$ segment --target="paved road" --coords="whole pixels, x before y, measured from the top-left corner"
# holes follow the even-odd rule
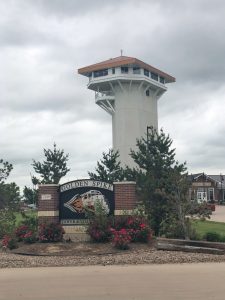
[[[145,299],[160,300],[171,300],[202,299],[225,300],[225,263],[209,263],[205,264],[162,265],[117,266],[66,267],[18,269],[0,269],[0,300],[54,300],[88,300],[109,300],[113,299],[122,300],[132,299],[141,300]]]

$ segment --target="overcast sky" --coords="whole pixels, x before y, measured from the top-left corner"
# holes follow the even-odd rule
[[[107,151],[112,144],[111,117],[94,103],[94,93],[86,88],[88,78],[78,75],[76,69],[120,55],[121,48],[124,55],[138,58],[176,77],[177,83],[168,84],[168,90],[159,101],[159,127],[163,127],[165,132],[170,134],[180,162],[187,161],[189,173],[202,172],[213,174],[225,173],[225,5],[225,1],[221,0],[117,0],[14,0],[0,0],[0,67],[0,157],[12,163],[14,167],[9,179],[21,186],[30,185],[30,176],[32,159],[39,160],[43,159],[43,148],[52,148],[54,142],[70,156],[69,165],[71,169],[64,181],[87,177],[87,171],[93,170],[103,151]]]

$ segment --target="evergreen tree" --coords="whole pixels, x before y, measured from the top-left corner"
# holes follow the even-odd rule
[[[90,179],[103,181],[104,182],[112,183],[116,181],[120,181],[124,179],[124,171],[121,166],[121,164],[119,160],[119,153],[117,150],[116,152],[111,149],[110,148],[108,153],[103,153],[103,158],[99,161],[101,162],[97,162],[97,166],[95,169],[95,173],[89,172],[88,173]]]
[[[137,165],[137,167],[129,172],[134,174],[134,180],[136,180],[140,196],[145,206],[146,210],[151,226],[157,235],[159,234],[161,226],[168,218],[173,210],[169,196],[171,191],[172,178],[171,173],[175,170],[180,173],[184,173],[186,169],[185,163],[180,165],[175,159],[175,149],[171,149],[172,141],[170,137],[164,133],[162,129],[158,132],[153,128],[151,128],[146,138],[143,137],[137,140],[137,151],[131,150],[131,156]]]
[[[61,178],[67,174],[70,170],[67,166],[67,163],[69,155],[68,154],[64,155],[64,150],[61,150],[56,148],[56,144],[54,142],[54,146],[53,151],[50,149],[44,149],[44,153],[45,159],[43,163],[33,160],[33,161],[32,165],[35,171],[35,172],[39,174],[41,178],[41,180],[35,177],[32,178],[32,182],[33,180],[39,183],[48,184],[58,184]]]

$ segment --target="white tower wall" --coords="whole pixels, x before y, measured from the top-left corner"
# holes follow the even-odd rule
[[[140,85],[140,83],[133,83],[131,84],[123,84],[121,89],[120,85],[115,86],[115,101],[114,106],[115,112],[112,116],[113,130],[113,150],[119,150],[122,165],[134,166],[133,160],[129,155],[131,149],[136,150],[136,139],[146,135],[147,131],[147,126],[152,126],[158,129],[157,104],[157,98],[153,92],[146,96],[146,87]]]

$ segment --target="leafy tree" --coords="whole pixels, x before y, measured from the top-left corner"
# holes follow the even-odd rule
[[[35,171],[35,172],[39,174],[41,178],[41,180],[35,177],[32,178],[32,180],[36,180],[36,182],[46,184],[58,184],[61,178],[67,174],[70,170],[67,166],[67,163],[69,155],[68,154],[64,155],[64,150],[61,150],[56,148],[56,144],[54,142],[54,146],[53,150],[49,149],[44,149],[44,153],[45,159],[43,163],[33,160],[33,161],[32,165]]]
[[[26,185],[23,190],[23,196],[25,203],[30,204],[34,204],[36,205],[37,203],[38,193],[37,189],[27,187]]]
[[[88,173],[90,179],[103,181],[105,182],[112,183],[116,181],[120,181],[124,179],[124,175],[125,175],[124,171],[121,166],[121,164],[119,160],[119,152],[111,149],[110,148],[108,153],[103,153],[103,158],[99,161],[101,162],[97,162],[97,166],[95,169],[95,173],[89,172]]]
[[[16,183],[14,182],[10,183],[4,184],[0,184],[0,209],[6,209],[4,208],[10,209],[14,211],[18,210],[19,205],[21,198],[20,194],[20,190]]]
[[[20,199],[18,186],[14,183],[6,184],[5,181],[13,168],[12,164],[9,163],[0,158],[0,238],[1,238],[6,234],[8,234],[12,232],[14,228],[15,224],[15,216],[13,212],[17,207],[18,203]]]
[[[4,159],[0,159],[0,182],[3,182],[8,177],[10,173],[13,168],[12,164],[8,163],[9,162],[2,160]]]
[[[8,177],[10,173],[13,168],[12,164],[6,161],[3,161],[3,159],[0,159],[0,210],[5,208],[15,210],[17,209],[20,201],[21,200],[19,187],[14,182],[10,183],[5,183],[5,181]]]

